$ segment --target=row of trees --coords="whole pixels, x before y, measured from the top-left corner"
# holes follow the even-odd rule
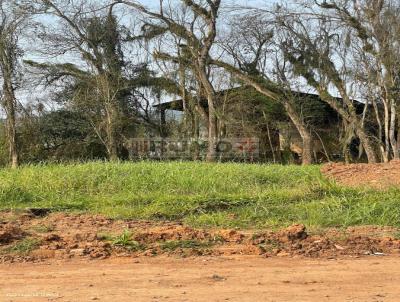
[[[50,150],[59,150],[52,156],[63,158],[76,153],[78,157],[84,157],[80,151],[89,149],[88,158],[104,157],[113,160],[126,157],[123,144],[127,138],[144,133],[162,134],[163,130],[151,105],[167,95],[179,95],[183,101],[184,116],[177,135],[193,137],[198,122],[206,125],[208,136],[207,160],[215,160],[217,138],[221,136],[226,122],[218,91],[224,88],[247,85],[264,95],[266,101],[281,106],[289,120],[293,123],[302,139],[302,164],[310,164],[313,160],[314,129],[309,116],[305,116],[297,90],[316,92],[322,101],[336,112],[344,126],[340,134],[344,158],[350,160],[350,145],[357,141],[360,159],[364,153],[370,163],[399,159],[400,125],[397,106],[399,90],[400,60],[400,2],[393,0],[367,0],[293,1],[257,8],[229,5],[228,1],[216,0],[200,0],[160,1],[152,10],[137,1],[45,0],[0,0],[0,74],[2,82],[1,100],[5,115],[5,133],[8,157],[12,166],[17,167],[21,153],[25,160],[35,160],[30,156],[36,149],[38,155]],[[356,99],[364,104],[362,112],[357,109]],[[249,109],[249,104],[243,104],[238,110]],[[32,90],[36,92],[35,99],[30,99]],[[205,99],[208,106],[201,105]]]

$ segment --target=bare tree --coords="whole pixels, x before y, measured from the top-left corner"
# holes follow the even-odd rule
[[[346,144],[350,143],[352,137],[358,137],[370,163],[374,163],[378,161],[373,142],[365,127],[363,116],[358,114],[348,83],[349,66],[346,60],[346,48],[343,49],[340,37],[335,33],[335,22],[325,16],[321,17],[317,14],[314,15],[303,13],[303,15],[289,11],[291,10],[279,9],[276,15],[282,34],[286,35],[286,40],[281,47],[283,53],[292,65],[294,73],[306,80],[307,84],[318,92],[322,100],[331,106],[341,117],[345,125],[347,135]],[[341,98],[335,97],[332,93],[331,87],[335,88]]]
[[[200,80],[197,75],[195,70],[192,65],[193,59],[192,53],[188,51],[185,40],[179,37],[163,34],[154,40],[152,36],[148,37],[155,46],[155,50],[153,53],[157,66],[169,87],[164,87],[164,90],[180,97],[182,101],[182,109],[184,113],[183,118],[183,124],[182,135],[186,136],[195,141],[199,139],[200,120],[203,125],[208,125],[208,115],[204,103],[204,95]],[[189,10],[181,6],[180,13],[181,18],[185,18]]]
[[[19,165],[18,145],[16,124],[17,116],[17,105],[16,90],[19,84],[18,63],[18,58],[22,55],[22,51],[19,45],[19,39],[24,25],[29,16],[19,9],[16,1],[0,0],[0,67],[2,82],[1,101],[6,113],[6,117],[7,139],[9,147],[9,152],[11,167],[15,168]]]
[[[147,22],[147,29],[152,33],[158,34],[169,33],[185,43],[182,46],[189,55],[185,58],[191,58],[191,67],[196,77],[199,80],[198,93],[199,98],[203,95],[206,97],[208,105],[207,119],[208,133],[208,145],[207,160],[211,161],[215,160],[217,133],[216,96],[215,90],[209,75],[209,59],[211,50],[215,42],[217,35],[217,24],[218,12],[220,8],[221,0],[208,0],[204,2],[198,2],[190,0],[181,0],[181,3],[191,11],[192,15],[192,22],[186,22],[179,17],[176,10],[165,11],[163,1],[160,2],[160,8],[159,12],[150,11],[143,6],[131,1],[116,1],[116,3],[121,3],[129,6],[151,18],[157,20],[157,22]],[[167,53],[156,53],[157,58],[168,59],[179,63],[181,60],[173,54]]]
[[[212,60],[212,63],[225,69],[246,84],[251,86],[264,95],[266,99],[272,102],[277,102],[283,105],[287,114],[297,129],[302,139],[303,144],[302,151],[302,163],[305,165],[313,163],[313,138],[310,130],[296,107],[296,96],[291,93],[286,80],[285,72],[285,58],[281,56],[277,59],[279,50],[276,46],[274,31],[275,27],[274,21],[262,15],[250,13],[246,15],[242,16],[231,24],[231,34],[226,40],[221,42],[222,47],[224,48],[229,57],[222,60]],[[275,73],[277,73],[277,77],[273,78],[273,71],[270,66],[275,66]]]
[[[339,20],[342,25],[347,29],[347,46],[353,50],[356,56],[355,72],[357,76],[356,80],[362,83],[364,96],[368,103],[373,105],[378,126],[378,139],[383,160],[387,162],[390,158],[399,159],[399,145],[395,134],[397,126],[396,122],[399,91],[398,91],[400,68],[400,53],[399,49],[400,41],[400,6],[398,1],[384,0],[373,1],[367,0],[354,2],[348,1],[331,1],[318,4],[333,17]]]

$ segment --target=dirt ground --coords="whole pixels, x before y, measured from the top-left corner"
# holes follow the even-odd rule
[[[199,256],[257,255],[265,257],[292,257],[297,256],[313,258],[327,258],[332,259],[348,256],[360,257],[368,255],[400,255],[400,231],[396,228],[367,226],[342,229],[328,229],[321,232],[310,232],[302,225],[294,225],[284,229],[275,231],[267,230],[248,231],[230,230],[195,229],[176,222],[119,220],[114,220],[98,215],[63,213],[50,213],[42,209],[31,209],[23,212],[0,212],[0,263],[37,262],[49,259],[58,260],[81,259],[104,259],[112,257],[132,257],[169,255],[182,257]]]
[[[343,163],[335,163],[324,165],[321,170],[323,174],[329,178],[336,180],[339,183],[347,186],[358,187],[372,187],[378,189],[384,189],[396,186],[400,186],[400,161],[392,161],[388,163],[366,164],[353,164],[347,165]]]
[[[294,225],[281,230],[259,230],[255,231],[196,229],[183,225],[179,222],[116,220],[97,215],[65,213],[52,213],[44,209],[30,209],[17,212],[0,212],[0,302],[41,301],[204,301],[399,301],[400,289],[400,241],[398,228],[367,226],[342,229],[328,229],[321,232],[307,230],[303,225]]]
[[[400,294],[400,257],[371,256],[355,259],[337,260],[269,258],[242,255],[238,256],[175,258],[177,257],[155,257],[125,258],[87,261],[77,260],[54,262],[50,265],[45,263],[5,264],[0,265],[0,301],[8,302],[65,301],[116,301],[120,302],[159,301],[252,301],[297,301],[317,302],[322,301],[398,302]]]

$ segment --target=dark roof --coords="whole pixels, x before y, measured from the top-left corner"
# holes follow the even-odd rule
[[[179,100],[175,100],[158,104],[152,106],[154,107],[161,110],[172,110],[183,111],[183,100],[181,99],[177,99]]]
[[[302,100],[312,100],[326,104],[326,110],[331,111],[330,114],[335,114],[334,110],[328,106],[325,102],[323,102],[318,94],[301,92],[295,91],[290,91],[290,94],[297,97]],[[183,111],[183,100],[181,99],[171,101],[153,105],[153,107],[162,110],[170,110]],[[236,93],[242,93],[249,89],[259,94],[263,98],[267,99],[267,97],[258,92],[251,86],[246,85],[244,86],[240,86],[219,91],[216,93],[220,96],[224,96],[230,94],[234,95]],[[364,109],[364,104],[354,99],[355,106],[358,114],[362,113],[363,107]],[[206,109],[208,108],[208,104],[206,99],[202,99],[201,103],[202,107]],[[342,98],[337,98],[338,100],[342,100]]]
[[[183,100],[181,99],[177,99],[179,100],[175,100],[158,104],[154,105],[153,106],[153,107],[158,108],[162,110],[172,110],[183,111]],[[222,96],[227,95],[225,94],[236,92],[246,87],[240,86],[239,87],[231,88],[222,90],[218,92],[217,91],[217,95]],[[207,108],[208,104],[206,99],[201,99],[201,104],[203,108]]]

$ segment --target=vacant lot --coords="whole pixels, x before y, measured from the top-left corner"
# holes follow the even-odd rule
[[[309,228],[316,229],[326,227],[343,227],[357,225],[369,225],[400,226],[400,190],[393,188],[384,191],[362,188],[348,188],[326,179],[321,175],[319,166],[300,167],[293,166],[244,164],[216,164],[176,162],[164,163],[149,162],[133,163],[108,163],[98,162],[85,164],[28,166],[15,170],[0,170],[0,209],[46,208],[56,211],[86,212],[105,215],[112,218],[119,218],[181,221],[188,225],[198,227],[280,228],[296,223],[303,223]]]
[[[15,170],[1,170],[0,175],[1,188],[0,193],[0,260],[8,262],[32,260],[44,258],[68,259],[72,257],[105,258],[124,255],[129,256],[172,254],[181,256],[238,254],[271,256],[278,255],[334,258],[345,255],[397,254],[400,250],[400,197],[399,189],[393,188],[384,190],[361,188],[350,188],[336,184],[322,175],[319,166],[301,167],[297,166],[237,164],[213,164],[180,162],[160,163],[151,162],[131,163],[97,163],[65,165],[30,166]],[[344,168],[331,166],[330,171]]]
[[[368,186],[371,179],[362,187],[356,186],[353,176],[363,180],[362,168],[353,167],[354,174],[343,174],[343,166],[329,168],[329,179],[322,176],[319,165],[310,167],[245,164],[165,163],[146,162],[138,163],[108,163],[97,162],[84,164],[29,166],[14,170],[0,170],[0,263],[1,280],[0,301],[87,301],[91,300],[146,301],[380,301],[397,301],[398,294],[400,241],[400,190],[393,185],[385,188]],[[342,176],[337,185],[334,180],[338,174]],[[351,187],[346,185],[346,179],[352,179]],[[391,171],[381,167],[379,171]]]

